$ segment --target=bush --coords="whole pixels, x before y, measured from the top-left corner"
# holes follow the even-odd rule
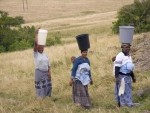
[[[15,43],[11,44],[9,47],[9,51],[23,50],[24,50],[31,47],[31,46],[29,42],[25,40],[21,40],[19,43],[19,41],[15,41]]]
[[[129,5],[127,5],[121,8],[119,11],[117,16],[118,20],[115,22],[113,22],[113,25],[112,30],[114,33],[118,33],[119,31],[119,26],[130,25],[134,25],[135,29],[135,33],[147,32],[150,31],[150,0],[145,0],[142,2],[138,1],[140,0],[135,0],[135,2],[133,4]]]
[[[33,26],[31,27],[27,26],[25,27],[21,27],[21,24],[25,23],[24,22],[23,18],[19,16],[14,17],[14,18],[9,16],[7,12],[1,11],[0,12],[0,46],[1,44],[0,48],[0,52],[13,51],[19,50],[23,50],[28,48],[33,47],[34,39],[35,28]]]
[[[5,51],[5,48],[4,47],[0,45],[0,53]]]
[[[51,37],[47,39],[46,44],[47,46],[51,46],[57,44],[61,44],[61,36],[59,32],[57,33],[53,36],[51,36]]]
[[[34,45],[34,38],[35,28],[34,26],[30,27],[29,26],[21,27],[21,23],[22,25],[24,22],[23,18],[19,16],[14,17],[14,18],[9,16],[7,12],[1,11],[0,12],[0,46],[0,52],[13,51],[22,50],[33,47]],[[58,32],[49,38],[47,40],[47,44],[45,45],[49,46],[62,43],[61,42],[61,36],[59,32]]]

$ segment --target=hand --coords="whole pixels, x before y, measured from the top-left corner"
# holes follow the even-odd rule
[[[48,77],[51,82],[51,77],[49,75]]]
[[[50,73],[48,73],[48,77],[51,82],[51,77]]]
[[[73,82],[72,78],[69,83],[70,86],[72,86]]]
[[[135,82],[136,84],[136,79],[135,78],[132,79],[134,84]]]
[[[93,85],[93,80],[91,80],[90,83],[90,85]]]

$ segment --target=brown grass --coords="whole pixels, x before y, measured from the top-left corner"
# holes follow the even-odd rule
[[[79,56],[80,52],[76,43],[67,44],[61,45],[57,45],[50,47],[45,47],[45,52],[49,56],[52,68],[52,74],[53,92],[51,98],[47,98],[42,101],[37,101],[35,97],[34,80],[34,68],[33,49],[22,51],[7,53],[1,53],[0,56],[0,112],[3,113],[125,113],[129,112],[136,113],[142,111],[136,108],[124,108],[118,109],[115,104],[113,93],[114,83],[114,78],[112,75],[112,64],[111,59],[120,49],[120,45],[118,40],[118,36],[110,34],[111,21],[115,19],[116,12],[121,6],[125,4],[132,3],[133,0],[69,0],[28,0],[28,10],[23,11],[22,6],[22,0],[0,0],[0,8],[11,13],[9,14],[14,16],[21,15],[25,17],[26,22],[35,22],[26,25],[34,25],[49,29],[49,32],[61,31],[62,37],[66,37],[70,40],[73,40],[75,43],[75,38],[70,38],[77,34],[85,32],[90,34],[90,38],[91,46],[88,56],[91,62],[92,74],[94,82],[93,86],[89,86],[89,91],[91,98],[93,106],[91,110],[85,110],[81,108],[76,107],[73,103],[71,97],[71,87],[69,87],[68,83],[70,79],[70,72],[71,66],[70,58],[72,55]],[[141,82],[132,86],[136,89],[140,89],[140,86],[145,87],[149,81],[149,78],[144,77]],[[137,80],[138,80],[141,77],[137,77]],[[135,94],[135,90],[133,93]]]
[[[126,4],[133,3],[134,0],[91,0],[93,1],[89,0],[27,0],[28,2],[28,10],[26,4],[25,3],[25,7],[23,10],[23,2],[21,1],[27,1],[25,0],[0,0],[0,10],[3,10],[9,12],[10,15],[13,16],[23,16],[26,21],[27,22],[31,22],[47,20],[51,20],[59,18],[75,17],[80,16],[97,13],[103,13],[107,12],[116,11],[122,6]]]

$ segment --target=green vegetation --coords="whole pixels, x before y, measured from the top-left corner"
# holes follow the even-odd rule
[[[150,111],[149,100],[150,102],[150,90],[149,86],[150,76],[150,71],[142,72],[138,70],[135,71],[137,82],[133,84],[133,102],[139,102],[140,106],[131,108],[125,107],[118,108],[114,98],[114,83],[115,85],[114,77],[112,72],[113,64],[111,58],[115,55],[120,51],[120,44],[118,41],[118,36],[111,33],[111,24],[112,20],[104,21],[100,17],[100,21],[95,16],[92,20],[88,18],[83,22],[78,18],[74,21],[67,19],[71,22],[64,22],[65,18],[60,17],[63,19],[55,23],[48,22],[46,26],[42,25],[47,28],[49,31],[47,39],[47,46],[53,45],[55,46],[45,47],[45,51],[50,59],[51,64],[52,80],[52,97],[48,97],[41,101],[37,99],[35,95],[34,82],[34,70],[33,49],[22,51],[4,53],[0,53],[0,113],[149,113]],[[80,54],[75,38],[76,35],[82,33],[89,33],[90,37],[90,43],[91,47],[89,50],[88,56],[91,62],[91,71],[93,78],[94,84],[91,86],[89,86],[89,93],[91,98],[92,104],[92,108],[88,110],[79,107],[74,105],[72,98],[72,89],[69,85],[70,77],[71,63],[70,58],[72,55],[79,56]],[[2,44],[7,42],[9,46],[7,51],[21,50],[20,46],[24,49],[29,46],[33,45],[35,27],[26,27],[23,28],[19,25],[9,27],[8,26],[9,30],[5,29],[6,30],[0,29],[0,38],[6,36],[5,41],[2,43],[0,39],[0,52],[6,51],[6,48]],[[143,42],[144,39],[150,37],[150,35],[146,36],[142,34],[138,34],[133,42],[135,42],[132,46],[135,44],[138,51],[134,52],[135,61],[139,62],[148,59],[148,54],[149,52],[147,47],[149,44],[147,40]],[[91,2],[96,3],[99,8],[104,8],[98,6],[104,6],[106,10],[104,11],[112,11],[118,8],[119,0],[112,0],[100,1],[99,3],[105,2],[110,4],[98,4],[98,2],[89,0],[83,1],[78,1],[70,0],[69,2],[81,4],[86,8],[92,6]],[[99,9],[87,9],[92,12],[81,10],[82,6],[75,7],[83,16],[86,15],[94,14],[94,10],[96,14]],[[34,10],[34,16],[33,21],[35,18],[37,23],[36,13],[39,17],[43,16],[36,12],[40,11],[44,12],[45,8],[37,7],[36,11],[33,6],[28,12],[33,15],[32,10]],[[64,3],[66,7],[66,1],[57,1],[60,6],[59,7],[55,6],[55,8],[63,9],[62,3]],[[53,18],[57,18],[58,14],[54,10],[50,18],[47,16],[49,19]],[[37,2],[42,6],[43,1],[36,0],[38,1],[32,3],[34,7]],[[48,4],[48,0],[46,3],[51,9],[50,5],[55,5],[51,2],[56,0],[51,0]],[[66,8],[73,14],[72,7],[70,3],[70,8]],[[140,68],[148,66],[148,60]],[[133,0],[124,0],[124,2],[130,2]],[[70,16],[66,9],[65,11],[66,15]],[[112,8],[111,9],[111,3],[113,7],[115,3],[115,8]],[[9,2],[13,7],[18,8],[14,6],[11,2]],[[1,18],[0,16],[0,25],[2,25]],[[89,1],[91,5],[85,4]],[[145,50],[147,54],[142,54]],[[139,57],[140,55],[142,58],[140,61]],[[109,10],[106,6],[110,6]],[[41,23],[38,24],[34,26],[41,25]],[[142,89],[142,93],[138,92]],[[30,4],[32,7],[31,3],[32,0],[30,0]],[[105,15],[109,18],[111,16]],[[58,10],[58,11],[60,15],[60,10]],[[56,44],[61,44],[59,45],[54,45]]]
[[[113,25],[112,30],[114,33],[118,33],[119,31],[119,26],[124,25],[134,25],[135,27],[135,31],[136,33],[140,33],[150,31],[150,0],[143,0],[142,2],[139,0],[135,0],[133,4],[124,6],[125,7],[122,7],[118,13],[118,17],[117,15],[118,20],[115,22],[113,22]]]
[[[61,36],[60,32],[56,32],[52,34],[47,35],[51,38],[49,38],[47,39],[46,44],[48,46],[56,45],[57,44],[61,44]]]
[[[14,18],[9,16],[7,12],[1,11],[0,12],[0,53],[2,52],[15,51],[20,50],[24,50],[33,47],[34,42],[34,38],[35,28],[34,26],[30,27],[29,26],[21,27],[21,23],[22,25],[24,22],[23,18],[19,16],[18,16]],[[61,42],[60,38],[61,38],[59,33],[55,33],[52,37],[48,39],[47,44],[47,46],[50,46],[56,44],[60,44]]]
[[[1,11],[0,12],[0,46],[1,44],[0,48],[0,52],[14,51],[19,50],[23,50],[31,47],[32,45],[33,47],[33,38],[32,38],[34,34],[35,28],[33,27],[23,27],[22,29],[21,24],[25,23],[24,22],[24,21],[22,17],[18,16],[14,18],[9,16],[7,12]]]

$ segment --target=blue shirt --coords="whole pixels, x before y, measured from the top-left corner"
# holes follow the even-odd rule
[[[73,64],[72,73],[71,74],[72,78],[75,78],[77,71],[79,65],[84,63],[88,63],[90,67],[90,62],[88,58],[84,58],[80,56],[77,58],[76,58]],[[89,76],[90,77],[91,77],[91,73],[89,69],[87,72]]]

